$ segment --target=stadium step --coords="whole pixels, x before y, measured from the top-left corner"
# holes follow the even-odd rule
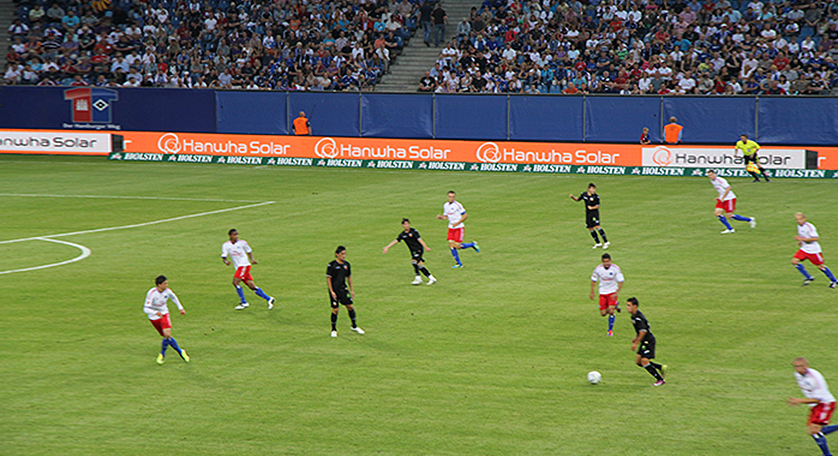
[[[382,82],[375,85],[375,91],[391,93],[406,92],[416,92],[419,86],[419,82],[425,72],[430,70],[434,65],[444,46],[442,42],[438,48],[431,43],[430,47],[425,46],[423,39],[423,32],[420,25],[401,54],[390,68],[390,74],[383,77]],[[443,0],[442,7],[446,12],[450,23],[446,27],[446,43],[455,37],[457,24],[464,18],[468,17],[472,7],[480,7],[482,2],[475,0]]]

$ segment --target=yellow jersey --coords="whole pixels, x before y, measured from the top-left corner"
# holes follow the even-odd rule
[[[761,148],[760,147],[759,144],[752,140],[748,140],[744,142],[740,140],[736,143],[735,148],[742,151],[744,155],[748,156],[751,155]]]

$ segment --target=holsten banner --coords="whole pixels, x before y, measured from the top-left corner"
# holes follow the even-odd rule
[[[349,160],[358,162],[369,160],[394,163],[405,162],[423,162],[426,169],[462,169],[463,164],[477,164],[480,171],[506,171],[539,167],[553,170],[568,166],[583,167],[623,168],[628,167],[745,169],[741,153],[736,154],[732,146],[643,146],[636,144],[570,143],[438,140],[428,139],[399,139],[262,135],[249,135],[121,131],[119,136],[106,133],[77,133],[70,131],[22,131],[0,130],[0,135],[16,134],[20,144],[28,144],[27,138],[37,135],[52,135],[63,139],[43,143],[38,153],[67,153],[65,138],[89,136],[103,150],[89,147],[78,153],[105,154],[124,151],[123,157],[144,157],[158,154],[169,156],[209,156],[278,159]],[[795,148],[765,147],[759,153],[761,162],[765,168],[776,170],[838,170],[838,147]],[[7,147],[5,139],[0,146],[0,152],[28,153],[12,139]]]

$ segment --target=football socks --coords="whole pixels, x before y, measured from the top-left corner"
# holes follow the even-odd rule
[[[652,361],[651,360],[649,364],[655,368],[656,369],[660,371],[662,369],[662,365],[654,362]]]
[[[160,354],[163,356],[165,356],[165,354],[166,350],[169,345],[168,339],[164,338],[162,341],[162,346]]]
[[[826,438],[823,433],[819,433],[812,435],[812,436],[816,443],[820,448],[824,456],[831,456],[831,454],[828,447]]]
[[[331,316],[331,323],[332,331],[336,331],[336,327],[337,317],[338,317],[337,313],[332,313]]]
[[[239,297],[240,297],[240,301],[242,304],[246,303],[246,301],[243,289],[241,286],[237,285],[236,287],[236,291]]]
[[[423,266],[419,266],[418,270],[427,277],[430,277],[431,274],[428,269]]]
[[[603,242],[608,242],[606,235],[603,229],[601,227],[598,231],[600,236],[602,237]]]
[[[596,231],[595,230],[591,230],[590,233],[592,237],[595,241],[595,243],[599,244],[600,243],[599,238]]]
[[[264,299],[269,301],[271,297],[264,293],[262,289],[258,287],[256,287],[254,291],[256,295],[263,298]]]
[[[827,435],[838,430],[838,424],[834,425],[824,426],[821,431],[822,434]]]
[[[351,324],[353,328],[357,327],[356,320],[356,314],[353,308],[352,310],[348,310],[348,313],[351,320]]]
[[[828,267],[824,266],[824,268],[820,270],[829,278],[831,282],[836,282],[836,279],[829,269]]]
[[[655,367],[650,364],[648,364],[644,366],[641,366],[648,371],[655,379],[659,381],[663,381],[663,379],[660,375]]]
[[[474,242],[471,242],[467,243],[462,243],[460,248],[463,249],[469,248],[473,248],[474,246]]]
[[[614,326],[615,320],[615,314],[614,316],[613,314],[608,316],[608,331],[612,331]]]
[[[799,263],[794,267],[808,280],[812,280],[812,277],[807,271],[803,264]]]
[[[171,337],[169,337],[168,341],[169,346],[170,346],[176,350],[179,355],[183,358],[183,356],[182,352],[175,339]]]
[[[461,262],[456,248],[451,248],[451,253],[455,260],[457,264],[461,264]]]
[[[415,275],[418,277],[420,273],[420,269],[418,265],[419,264],[412,264],[413,267],[415,271]]]
[[[750,222],[751,220],[751,218],[749,217],[745,217],[737,214],[733,214],[731,218],[738,221]]]
[[[721,215],[717,217],[723,225],[729,230],[732,230],[732,228],[727,219],[724,215]]]

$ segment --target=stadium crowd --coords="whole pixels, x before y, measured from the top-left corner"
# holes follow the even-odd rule
[[[593,93],[638,94],[760,95],[824,95],[838,87],[838,3],[808,0],[703,0],[543,0],[539,1],[485,0],[480,8],[473,8],[470,15],[458,22],[456,35],[441,52],[435,65],[420,81],[419,92],[546,93],[581,94]]]
[[[6,84],[94,86],[165,87],[301,90],[371,90],[401,50],[415,25],[414,13],[416,6],[407,0],[280,0],[268,2],[248,0],[15,0],[19,3],[17,19],[8,31],[10,43],[4,80]]]
[[[829,94],[838,84],[838,3],[807,0],[690,0],[486,0],[456,25],[456,35],[442,50],[436,63],[421,80],[419,92],[681,94]],[[245,0],[19,0],[18,18],[9,29],[8,65],[4,77],[5,84],[126,86],[298,90],[372,90],[416,28],[421,0],[277,0],[270,2]]]

